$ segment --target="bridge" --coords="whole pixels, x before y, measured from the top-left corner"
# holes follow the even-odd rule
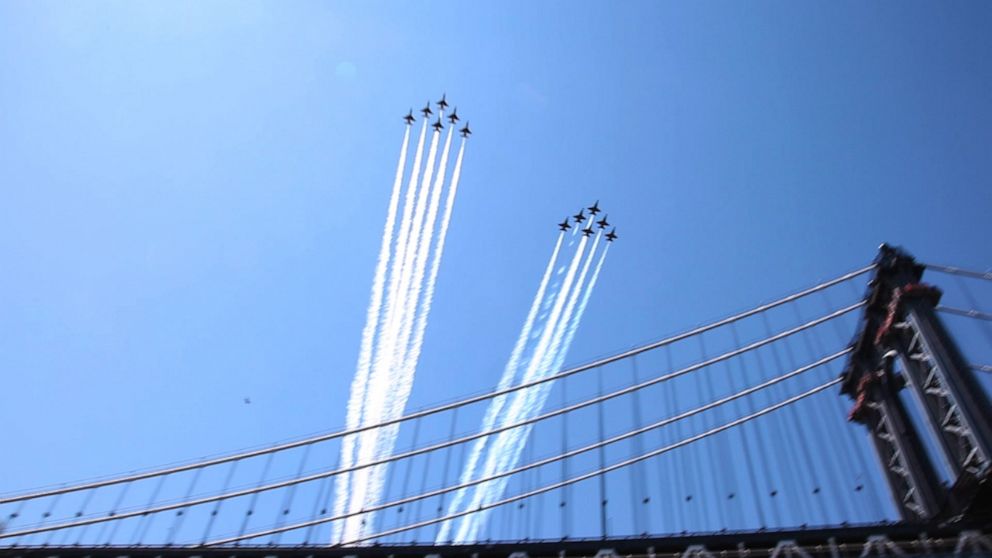
[[[329,432],[264,447],[144,471],[0,495],[0,554],[19,557],[395,557],[436,555],[473,557],[612,556],[770,556],[967,555],[991,553],[992,472],[992,315],[981,308],[982,293],[992,288],[992,273],[918,262],[904,251],[883,244],[874,262],[771,302],[536,380],[410,412],[385,423]],[[509,430],[526,432],[525,461],[513,469],[467,480],[458,477],[471,442]],[[388,471],[384,501],[366,509],[335,515],[331,509],[335,477],[375,466]],[[553,385],[549,404],[534,418],[488,430],[478,430],[480,409],[491,400],[544,385]],[[334,464],[343,440],[369,429],[400,427],[400,451],[346,467]],[[452,513],[449,504],[459,491],[498,484],[504,488],[496,500]],[[444,526],[478,517],[480,537],[463,545],[446,539]],[[333,541],[331,525],[355,517],[369,526],[369,535]]]

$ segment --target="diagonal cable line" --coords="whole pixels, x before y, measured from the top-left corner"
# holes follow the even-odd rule
[[[237,453],[196,462],[53,489],[31,492],[0,498],[1,504],[46,497],[157,477],[264,455],[331,440],[444,412],[476,403],[583,372],[687,339],[805,297],[862,275],[876,268],[874,263],[806,289],[728,317],[661,340],[650,343],[541,378],[429,408],[375,424],[346,429],[280,444],[266,448]]]
[[[360,469],[409,458],[523,426],[545,420],[641,390],[648,387],[673,379],[754,350],[824,323],[864,306],[865,302],[858,302],[798,326],[709,359],[643,382],[575,403],[516,423],[398,454],[365,463],[238,491],[206,497],[190,501],[182,501],[170,504],[120,513],[113,516],[98,517],[0,534],[0,539],[29,534],[64,529],[151,514],[269,491],[341,474]]]
[[[531,469],[537,468],[622,441],[690,417],[751,394],[824,365],[852,352],[853,348],[847,348],[815,362],[707,404],[661,420],[637,429],[625,432],[616,436],[524,465],[502,473],[456,485],[442,488],[378,505],[364,511],[377,511],[432,497],[512,475]],[[307,527],[318,522],[311,521],[291,526],[281,527],[253,536],[262,536]],[[348,514],[335,517],[323,518],[319,522],[326,522],[344,519]]]
[[[954,266],[948,266],[936,264],[924,263],[925,268],[949,274],[963,276],[972,278],[992,281],[992,271],[980,272],[964,269]]]
[[[973,309],[961,309],[944,305],[940,305],[935,308],[938,311],[950,314],[955,315],[988,321],[992,321],[992,314]]]
[[[335,546],[348,546],[435,524],[529,498],[590,479],[643,461],[724,431],[779,409],[820,392],[840,383],[843,378],[836,378],[778,403],[763,408],[755,412],[680,441],[596,470],[537,488],[533,490],[465,511],[406,525],[345,542]],[[656,423],[601,442],[596,443],[506,472],[502,476],[518,473],[526,467],[533,468],[617,441],[621,436],[630,437],[661,426]],[[212,541],[203,546],[218,546],[277,533],[286,530],[292,530],[306,527],[314,522],[305,522],[289,526]],[[828,361],[849,353],[852,349],[846,349],[818,362],[789,373],[789,377]],[[458,487],[449,487],[432,493],[424,493],[420,497],[427,497],[443,490],[452,490]],[[706,405],[709,409],[729,398]],[[694,414],[701,412],[700,408],[682,414]],[[780,381],[786,378],[780,377],[764,383]],[[493,480],[495,476],[474,482],[482,482]],[[664,419],[671,422],[683,416]],[[330,521],[335,518],[325,518],[320,521]],[[388,505],[399,505],[398,500]],[[761,387],[753,386],[751,392]]]

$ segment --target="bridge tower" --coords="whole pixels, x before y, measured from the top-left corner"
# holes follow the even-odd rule
[[[904,521],[915,522],[950,519],[989,513],[992,496],[992,410],[987,397],[935,310],[942,293],[935,287],[921,282],[924,266],[902,250],[882,244],[876,261],[877,267],[869,288],[867,304],[851,358],[845,371],[842,391],[856,400],[849,418],[866,425],[895,501]],[[941,483],[932,460],[899,395],[899,391],[908,385],[920,415],[953,479],[950,487]],[[902,372],[895,371],[896,360]]]

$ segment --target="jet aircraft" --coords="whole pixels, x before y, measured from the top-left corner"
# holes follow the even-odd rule
[[[449,120],[451,124],[455,124],[460,119],[457,114],[457,108],[456,106],[453,110],[451,115],[449,115],[448,120]]]
[[[431,126],[436,130],[434,131],[440,132],[443,127],[444,127],[441,121],[440,116],[435,123]]]
[[[565,231],[571,228],[571,226],[568,222],[568,218],[566,217],[563,221],[562,223],[558,224],[558,228],[559,227],[561,231]]]
[[[446,108],[449,104],[446,100],[446,94],[443,94],[441,99],[437,103],[441,110],[445,110]]]
[[[412,109],[407,113],[409,114],[403,117],[403,118],[406,122],[408,125],[413,123],[415,121],[415,117],[413,117],[412,113]]]
[[[618,237],[615,232],[615,226],[609,233],[605,235],[606,238],[608,242],[610,242],[614,241]]]
[[[594,204],[594,205],[588,208],[588,209],[592,215],[595,215],[601,211],[598,207],[598,199]]]
[[[430,103],[428,102],[423,109],[419,110],[424,116],[425,118],[433,114],[432,110],[430,108]]]
[[[591,226],[590,222],[590,226],[584,229],[582,229],[582,234],[586,237],[588,237],[594,233],[594,231]]]
[[[597,222],[598,225],[600,229],[604,229],[610,225],[607,220],[607,215],[604,214],[604,217],[598,221]]]
[[[473,133],[472,132],[469,127],[469,123],[467,121],[466,124],[460,131],[462,138],[466,138]]]
[[[586,218],[584,215],[584,209],[580,209],[579,213],[573,216],[573,217],[577,223],[582,223]]]

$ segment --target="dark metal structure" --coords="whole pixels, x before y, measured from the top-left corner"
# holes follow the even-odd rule
[[[992,409],[985,394],[935,310],[941,296],[941,290],[921,282],[925,267],[901,249],[882,244],[879,251],[875,274],[869,285],[868,301],[844,379],[842,391],[856,400],[849,417],[867,426],[894,499],[904,520],[910,522],[987,517],[990,510],[990,473],[992,469]],[[952,476],[952,485],[946,486],[939,481],[933,456],[927,453],[922,433],[917,431],[898,393],[907,385],[911,389],[923,420]]]
[[[565,558],[569,557],[600,558],[642,557],[647,558],[786,558],[839,558],[877,556],[931,556],[936,555],[960,557],[992,555],[992,539],[979,530],[960,525],[951,528],[946,526],[897,524],[851,526],[840,528],[796,530],[777,530],[741,533],[702,533],[661,538],[642,537],[556,541],[504,542],[456,545],[380,545],[344,548],[325,546],[245,546],[233,548],[149,547],[36,547],[0,549],[0,556],[15,558],[439,558]]]

